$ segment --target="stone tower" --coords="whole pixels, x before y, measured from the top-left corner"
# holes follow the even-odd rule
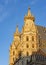
[[[33,62],[34,60],[36,60],[36,57],[35,56],[38,56],[39,57],[40,56],[40,59],[43,59],[42,57],[44,57],[45,56],[45,61],[46,61],[46,28],[41,26],[37,26],[37,25],[35,25],[35,19],[34,16],[31,14],[31,12],[30,12],[30,8],[28,8],[28,12],[26,16],[24,16],[24,24],[22,28],[22,30],[21,33],[18,31],[18,26],[16,27],[16,32],[14,33],[14,38],[12,43],[10,47],[10,65],[16,65],[16,62],[17,62],[17,65],[26,65],[28,64],[31,65],[31,60],[30,63],[27,63],[26,61],[31,59],[30,57],[32,57]],[[36,63],[37,65],[41,65],[40,63],[39,64]],[[18,64],[18,61],[20,64]],[[21,62],[23,62],[21,63]],[[33,63],[32,64],[33,65]],[[21,58],[21,59],[20,58]],[[19,59],[20,59],[20,60]],[[24,61],[25,60],[25,61]],[[22,64],[23,63],[23,64]],[[35,63],[34,63],[35,64]],[[43,64],[42,64],[43,65]],[[45,65],[45,64],[44,65]]]

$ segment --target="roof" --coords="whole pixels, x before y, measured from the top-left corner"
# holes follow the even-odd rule
[[[37,55],[38,54],[45,56],[46,56],[46,55],[40,48],[37,52],[34,52],[32,53]]]
[[[38,35],[39,34],[41,39],[46,41],[46,27],[36,25],[38,31]]]

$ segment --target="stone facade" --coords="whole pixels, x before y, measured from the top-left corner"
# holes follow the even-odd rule
[[[39,26],[35,24],[35,19],[34,16],[31,14],[31,12],[30,12],[30,8],[28,9],[28,12],[27,15],[24,17],[24,24],[22,28],[22,30],[21,33],[18,31],[18,26],[16,27],[16,32],[14,33],[14,38],[12,43],[10,47],[10,62],[9,63],[10,63],[10,65],[16,65],[15,63],[20,57],[21,56],[21,59],[17,63],[20,61],[21,65],[27,65],[27,64],[22,64],[22,63],[25,63],[26,61],[24,61],[24,57],[26,59],[28,57],[30,59],[30,58],[33,55],[33,57],[38,55],[37,54],[36,55],[33,55],[33,54],[38,53],[38,54],[41,53],[41,55],[40,56],[42,56],[42,55],[45,56],[46,59],[46,28],[45,27]],[[38,64],[37,63],[35,60],[36,64],[34,64],[34,65],[36,65],[36,64],[38,65],[41,65],[39,64],[40,62]],[[42,52],[39,52],[39,53],[38,52],[39,50]],[[33,65],[33,64],[30,63],[30,65]],[[45,64],[42,64],[42,65],[45,65]],[[21,60],[21,59],[23,59]],[[21,63],[21,62],[23,62]],[[19,65],[17,64],[17,65]],[[23,61],[22,60],[23,60]],[[29,61],[30,61],[30,60]]]

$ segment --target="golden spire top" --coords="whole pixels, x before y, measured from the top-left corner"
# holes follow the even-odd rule
[[[33,15],[31,14],[30,9],[31,8],[28,8],[28,12],[26,16],[25,15],[24,20],[30,19],[34,21],[35,20]]]
[[[28,16],[31,16],[30,8],[28,8]]]

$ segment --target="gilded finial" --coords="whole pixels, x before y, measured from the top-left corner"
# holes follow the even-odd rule
[[[28,9],[28,16],[31,16],[30,7]]]

